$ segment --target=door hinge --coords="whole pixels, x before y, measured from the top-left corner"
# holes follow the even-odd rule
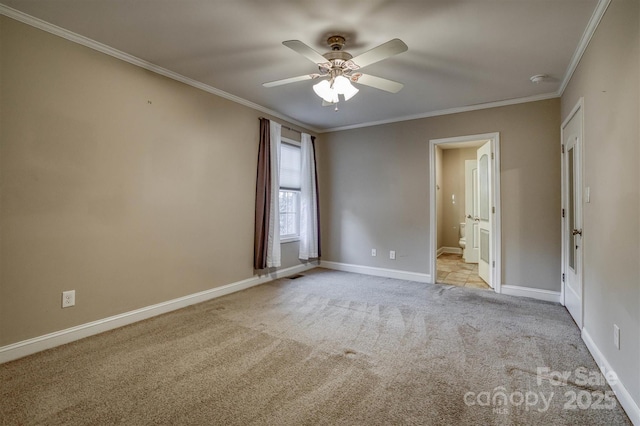
[[[565,152],[565,147],[563,143],[561,146],[561,151],[563,155]]]
[[[563,207],[562,212],[562,218],[565,218],[565,210]]]
[[[495,213],[495,207],[492,207],[492,213],[496,214]]]
[[[492,161],[494,158],[494,154],[492,151],[491,156]]]
[[[565,282],[565,273],[562,273],[562,282]]]
[[[492,261],[492,267],[495,268],[495,261]]]

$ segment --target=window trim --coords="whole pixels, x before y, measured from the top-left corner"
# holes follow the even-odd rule
[[[280,236],[280,244],[296,242],[300,240],[300,226],[299,222],[300,218],[300,194],[301,190],[294,188],[290,188],[279,186],[279,190],[290,191],[298,193],[297,202],[298,202],[297,211],[298,224],[297,229],[297,234],[295,235]],[[301,141],[298,141],[284,137],[281,137],[281,144],[286,144],[294,146],[301,150]]]

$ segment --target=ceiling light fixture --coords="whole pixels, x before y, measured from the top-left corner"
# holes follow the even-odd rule
[[[323,80],[313,86],[314,92],[327,103],[334,103],[338,101],[338,94],[336,90],[332,86],[333,80],[330,84],[329,80]]]
[[[345,101],[350,99],[359,92],[359,89],[355,88],[347,78],[341,75],[336,77],[334,83],[334,87],[338,94],[343,94]]]
[[[339,95],[343,96],[345,101],[350,99],[360,91],[352,85],[348,78],[340,74],[334,75],[338,73],[332,72],[332,76],[330,80],[323,80],[313,86],[313,89],[316,94],[326,102],[330,104],[337,104],[339,101]]]
[[[407,45],[399,39],[393,39],[366,52],[354,58],[349,52],[343,50],[346,40],[344,36],[336,35],[327,38],[327,43],[332,50],[322,55],[299,40],[286,40],[283,44],[315,63],[319,72],[263,83],[263,87],[273,87],[305,80],[316,79],[322,79],[312,87],[314,91],[323,101],[323,106],[334,105],[337,112],[341,94],[345,102],[360,92],[352,83],[362,84],[391,93],[396,93],[403,88],[403,84],[387,79],[364,74],[360,70],[364,67],[405,51],[408,49]]]

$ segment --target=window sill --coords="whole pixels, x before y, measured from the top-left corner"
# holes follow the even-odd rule
[[[283,244],[288,243],[297,242],[301,239],[298,237],[290,237],[288,238],[284,238],[280,240],[280,243]]]

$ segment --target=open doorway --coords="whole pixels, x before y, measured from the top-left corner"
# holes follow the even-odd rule
[[[432,282],[500,291],[500,257],[499,164],[499,133],[485,134],[434,140],[430,141],[431,170],[430,189],[430,237]]]

